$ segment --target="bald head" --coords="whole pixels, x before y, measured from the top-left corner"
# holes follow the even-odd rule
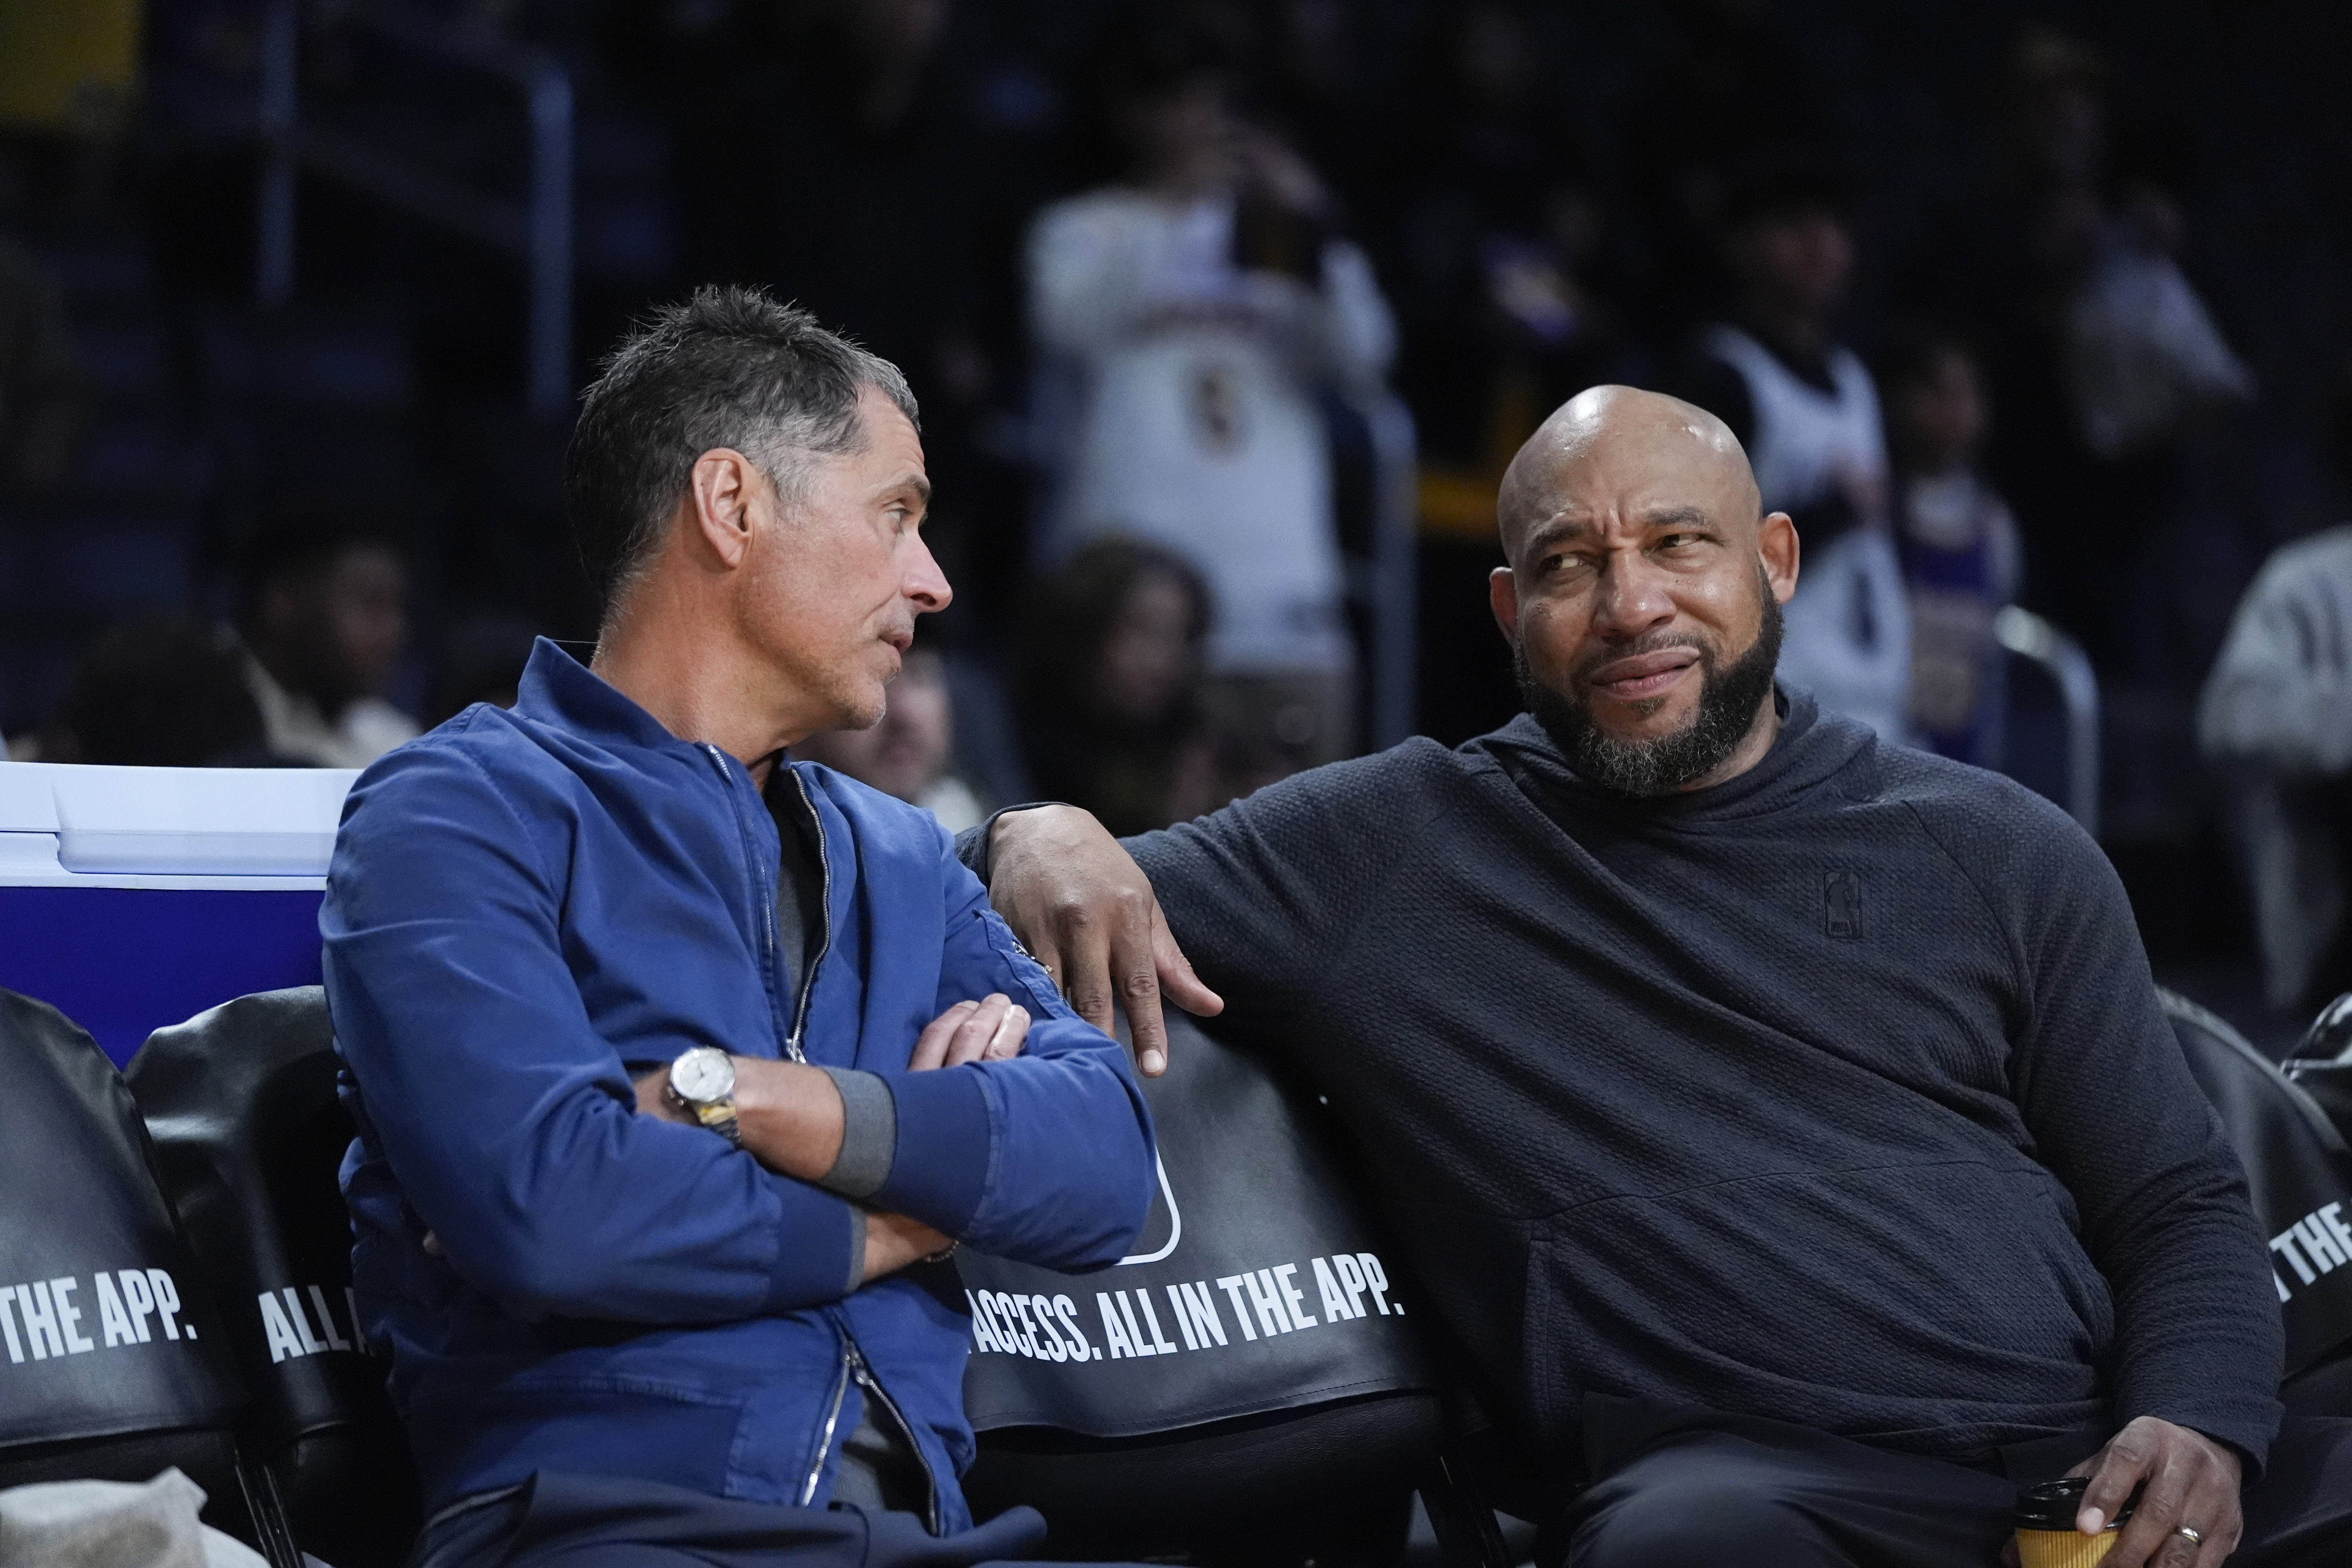
[[[1761,515],[1758,487],[1742,447],[1719,418],[1678,399],[1613,384],[1587,390],[1556,411],[1517,453],[1502,483],[1498,510],[1507,565],[1490,574],[1490,602],[1500,628],[1513,646],[1524,696],[1579,775],[1625,795],[1645,795],[1702,786],[1747,768],[1768,749],[1779,721],[1770,697],[1782,626],[1778,610],[1795,592],[1799,547],[1787,514]]]
[[[1761,516],[1760,497],[1745,452],[1729,429],[1717,416],[1676,397],[1622,385],[1599,385],[1584,391],[1555,411],[1521,447],[1504,476],[1497,502],[1504,552],[1516,564],[1531,532],[1570,513],[1626,501],[1696,508],[1726,524],[1755,521]]]

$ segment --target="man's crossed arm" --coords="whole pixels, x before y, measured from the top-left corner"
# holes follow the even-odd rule
[[[526,815],[474,763],[425,752],[388,763],[353,795],[320,918],[330,1000],[363,1126],[368,1182],[396,1187],[398,1205],[376,1216],[386,1245],[413,1235],[468,1284],[520,1315],[673,1323],[722,1321],[823,1304],[957,1236],[1004,1256],[1069,1268],[1117,1258],[1147,1213],[1153,1185],[1149,1114],[1110,1042],[1070,1016],[988,910],[983,891],[950,860],[940,866],[945,939],[938,988],[925,1012],[991,992],[1019,998],[1037,1022],[1015,1058],[910,1072],[912,1053],[881,1073],[895,1128],[889,1156],[852,1197],[737,1157],[721,1138],[636,1114],[636,1089],[594,1017],[565,944],[563,862],[532,825],[562,814],[543,803]],[[771,1154],[822,1174],[841,1154],[845,1110],[821,1068],[761,1082],[785,1132]],[[695,1015],[718,1028],[637,1029],[620,1049],[658,1061],[729,1026],[723,1007]],[[976,1012],[929,1036],[938,1068],[974,1048],[961,1032]],[[867,1209],[921,1220],[868,1225]],[[417,852],[419,824],[429,828],[430,854]],[[998,1043],[999,1016],[977,1046]],[[910,1017],[909,1045],[928,1032]]]
[[[843,1167],[845,1153],[856,1158],[853,1137],[873,1135],[867,1129],[853,1135],[848,1110],[836,1079],[824,1068],[793,1061],[739,1056],[731,1058],[735,1071],[734,1101],[741,1146],[772,1172],[823,1185]],[[925,1028],[908,1064],[909,1071],[935,1070],[977,1061],[1007,1059],[1019,1054],[1032,1021],[1029,1012],[999,992],[982,1000],[957,1003]],[[952,1237],[906,1215],[867,1211],[860,1283],[870,1282],[950,1247]],[[637,1110],[689,1127],[698,1123],[667,1090],[669,1069],[666,1064],[635,1079]]]

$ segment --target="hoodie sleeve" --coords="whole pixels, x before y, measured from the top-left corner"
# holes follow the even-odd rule
[[[1314,1010],[1319,985],[1349,946],[1360,918],[1442,795],[1419,787],[1413,775],[1448,754],[1433,742],[1416,739],[1385,753],[1327,765],[1287,778],[1194,821],[1120,840],[1152,886],[1173,935],[1202,978],[1228,1001],[1227,1018],[1249,1020],[1253,1039],[1278,1040],[1283,1023]],[[1027,807],[1012,807],[958,837],[958,854],[984,882],[992,876],[992,833],[999,818]]]
[[[1202,979],[1226,999],[1230,1015],[1249,1021],[1252,1039],[1274,1046],[1289,1026],[1318,1013],[1326,984],[1418,828],[1441,795],[1420,786],[1414,773],[1447,754],[1433,742],[1416,741],[1385,753],[1328,765],[1292,776],[1196,820],[1122,841],[1153,886],[1172,933]]]
[[[2022,1007],[2011,1038],[2011,1088],[2041,1161],[2062,1180],[2079,1211],[2082,1243],[2108,1281],[2114,1301],[2113,1415],[2117,1426],[2144,1414],[2198,1429],[2239,1449],[2257,1473],[2277,1427],[2284,1336],[2263,1237],[2254,1221],[2243,1170],[2162,1012],[2126,891],[2099,847],[2055,807],[2019,788],[2008,792],[2021,809],[1946,847],[1978,871],[1989,902],[2004,910],[2021,972]]]

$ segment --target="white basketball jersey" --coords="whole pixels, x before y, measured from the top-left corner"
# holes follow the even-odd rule
[[[1873,517],[1838,537],[1808,547],[1801,533],[1800,587],[1785,612],[1786,630],[1780,670],[1789,683],[1811,689],[1822,709],[1870,724],[1885,740],[1906,739],[1911,655],[1909,611],[1896,548],[1885,518]],[[1748,333],[1718,325],[1704,340],[1709,352],[1739,373],[1748,391],[1755,424],[1748,452],[1766,510],[1795,511],[1828,500],[1846,472],[1885,487],[1888,468],[1874,385],[1858,358],[1842,346],[1827,356],[1834,393],[1805,382]]]

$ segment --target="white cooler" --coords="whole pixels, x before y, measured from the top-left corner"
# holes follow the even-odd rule
[[[173,769],[0,763],[0,986],[47,1002],[90,1032],[118,1064],[125,1063],[153,1029],[250,992],[319,983],[321,971],[317,917],[342,803],[357,773],[341,770]]]

